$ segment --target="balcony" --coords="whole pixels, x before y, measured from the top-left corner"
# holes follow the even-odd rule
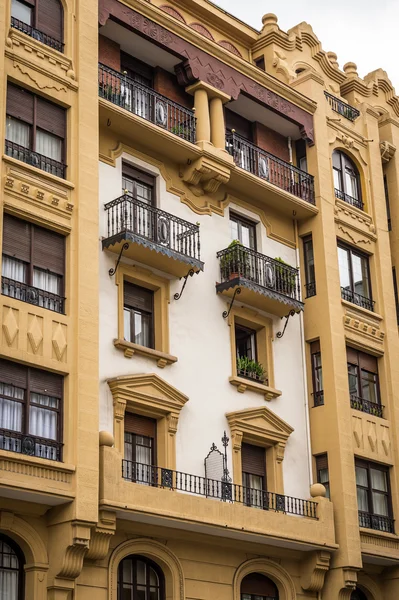
[[[217,292],[231,297],[237,291],[240,295],[240,300],[259,309],[275,314],[281,317],[286,316],[292,309],[296,311],[303,310],[303,304],[300,299],[299,270],[277,260],[264,255],[249,248],[236,244],[218,252],[216,257],[220,259],[220,283],[215,284]]]
[[[342,299],[346,301],[361,307],[370,311],[374,311],[374,301],[362,295],[352,291],[352,290],[347,288],[341,287],[341,295]]]
[[[349,195],[342,191],[335,188],[335,194],[336,198],[340,199],[349,204],[360,210],[363,210],[364,206],[363,202],[360,200]]]
[[[248,172],[282,190],[311,205],[315,205],[314,180],[313,176],[303,171],[273,155],[263,150],[239,135],[235,133],[226,133],[226,149],[232,156],[236,165]]]
[[[324,94],[333,111],[339,114],[345,118],[353,122],[359,117],[360,113],[357,109],[346,103],[334,96],[325,91]]]
[[[6,296],[14,298],[55,312],[65,314],[65,298],[53,293],[34,287],[28,285],[22,282],[16,281],[3,276],[1,279],[1,293]]]
[[[394,519],[385,516],[367,513],[368,512],[358,511],[359,519],[359,527],[381,531],[387,533],[395,533],[394,524]]]
[[[64,49],[64,43],[46,34],[22,21],[19,20],[14,17],[11,17],[11,27],[48,46],[62,53]]]
[[[378,403],[372,402],[368,400],[359,397],[355,395],[350,395],[350,404],[352,409],[358,410],[367,414],[381,418],[383,418],[383,412],[384,406]]]
[[[67,166],[62,163],[50,158],[8,140],[5,140],[5,154],[8,156],[21,161],[58,177],[65,179],[66,167]]]
[[[6,450],[8,451],[49,460],[58,461],[62,461],[62,450],[63,444],[54,440],[40,438],[34,435],[23,434],[16,431],[12,431],[0,428],[0,450]]]
[[[107,236],[102,243],[103,247],[116,253],[123,252],[125,256],[179,277],[185,276],[190,268],[196,271],[203,270],[203,263],[200,259],[200,249],[199,226],[186,221],[150,205],[135,199],[127,193],[108,203],[104,206],[107,216]]]

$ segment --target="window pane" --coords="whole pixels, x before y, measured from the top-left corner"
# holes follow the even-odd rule
[[[3,255],[2,260],[2,276],[19,282],[26,283],[27,265],[23,262],[19,260]]]
[[[340,279],[340,283],[341,287],[351,290],[350,282],[349,259],[347,250],[342,248],[338,247],[338,256]]]
[[[231,240],[238,240],[238,224],[236,221],[232,220],[230,220],[230,226]]]
[[[383,471],[376,469],[371,468],[370,470],[371,486],[373,489],[382,491],[386,492],[388,491],[387,484],[387,474]]]
[[[321,483],[323,484],[329,481],[329,473],[328,469],[322,469],[318,471],[319,475],[319,483]]]
[[[342,188],[340,179],[340,171],[334,168],[333,171],[334,181],[334,185],[335,189],[342,191]]]
[[[152,452],[151,448],[145,446],[137,445],[136,446],[136,462],[146,465],[152,465]]]
[[[153,586],[159,586],[159,579],[157,574],[153,568],[149,567],[150,573],[150,585]]]
[[[13,401],[12,398],[23,400],[25,391],[20,388],[16,388],[13,386],[7,385],[0,383],[0,428],[16,431],[22,431],[22,421],[23,403]],[[7,398],[3,396],[9,396]]]
[[[132,563],[133,562],[129,559],[123,561],[123,568],[122,566],[123,574],[123,582],[126,583],[133,583]]]
[[[346,188],[347,194],[348,194],[354,198],[358,199],[358,190],[357,179],[355,175],[352,170],[348,170],[348,168],[346,168],[345,173]]]
[[[30,143],[30,126],[22,121],[16,119],[9,116],[7,116],[6,121],[6,129],[5,136],[7,140],[14,143],[29,149]]]
[[[355,470],[356,472],[356,484],[364,487],[368,487],[368,484],[367,469],[362,467],[356,466]]]
[[[146,583],[146,565],[143,561],[137,560],[137,584],[140,585],[145,585]]]
[[[54,135],[39,129],[36,129],[36,146],[35,151],[47,157],[57,161],[61,163],[62,157],[62,140]]]
[[[11,9],[11,16],[29,25],[33,24],[32,23],[32,8],[22,3],[17,0],[12,0]]]
[[[389,516],[388,497],[384,494],[376,492],[372,492],[373,506],[373,513],[380,515]]]
[[[131,314],[132,314],[130,309],[124,308],[124,339],[127,341],[131,342]]]
[[[150,591],[150,600],[159,600],[159,589],[157,588],[151,588]]]
[[[362,370],[361,373],[362,398],[371,402],[378,403],[377,382],[377,378],[375,374],[367,371]]]
[[[134,343],[144,346],[149,347],[151,346],[150,335],[150,316],[144,313],[136,311],[134,313]]]
[[[46,409],[31,405],[29,413],[29,434],[48,439],[55,440],[57,439],[57,420],[58,415],[57,412],[51,411]]]
[[[314,283],[315,279],[314,256],[312,240],[308,240],[310,241],[305,242],[304,246],[305,260],[305,267],[306,283]]]
[[[365,512],[369,512],[368,497],[367,490],[358,487],[357,490],[357,494],[358,510],[361,511]]]
[[[48,271],[45,271],[41,269],[35,268],[33,270],[33,286],[57,295],[61,295],[61,287],[62,277]]]
[[[354,395],[359,396],[358,381],[358,367],[355,365],[348,364],[348,373],[349,391],[351,395]]]
[[[354,292],[366,297],[369,298],[368,272],[367,265],[367,260],[352,253],[352,266],[353,272]]]

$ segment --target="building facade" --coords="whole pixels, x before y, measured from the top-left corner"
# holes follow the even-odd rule
[[[272,14],[264,15],[262,31],[256,31],[206,0],[176,2],[100,0],[1,0],[2,113],[0,131],[4,144],[1,168],[2,259],[0,381],[0,600],[183,600],[187,599],[284,600],[304,599],[391,600],[399,598],[399,544],[394,523],[398,510],[398,403],[395,398],[398,356],[397,227],[399,101],[385,72],[378,70],[360,79],[352,62],[339,69],[335,53],[325,52],[308,23],[283,32]]]

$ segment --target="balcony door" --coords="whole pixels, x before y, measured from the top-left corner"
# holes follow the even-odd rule
[[[153,96],[150,90],[153,86],[153,69],[148,65],[136,59],[129,55],[121,52],[121,60],[122,72],[126,73],[126,80],[121,82],[121,92],[124,99],[125,107],[135,114],[148,120],[152,117],[153,109],[152,102]]]
[[[127,412],[125,415],[125,422],[123,476],[127,479],[145,485],[154,485],[157,479],[156,458],[156,420]]]
[[[155,242],[156,223],[155,222],[155,213],[152,209],[155,204],[155,177],[150,175],[135,168],[123,162],[122,181],[122,192],[132,200],[120,216],[123,222],[123,228],[139,236]]]
[[[244,503],[248,506],[265,509],[267,508],[266,479],[266,453],[265,448],[257,446],[251,444],[243,443],[241,452],[242,468],[242,479],[244,490]]]

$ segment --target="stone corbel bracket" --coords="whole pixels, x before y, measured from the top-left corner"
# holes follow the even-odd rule
[[[396,151],[396,147],[392,144],[387,141],[383,141],[381,142],[380,143],[380,147],[381,159],[383,163],[388,163],[394,155]]]
[[[301,570],[301,585],[304,590],[318,592],[323,588],[325,576],[326,572],[329,570],[330,560],[331,556],[329,552],[322,550],[311,553],[310,556],[302,563]]]
[[[103,560],[108,555],[110,541],[116,530],[116,514],[105,510],[100,512],[100,519],[96,527],[92,529],[90,542],[90,546],[85,558],[89,560]]]
[[[61,570],[58,574],[59,578],[75,580],[81,573],[85,556],[88,553],[91,534],[91,530],[89,526],[75,523],[73,526],[72,544],[69,545],[66,550]]]
[[[225,165],[211,157],[206,156],[202,156],[186,167],[182,173],[182,178],[184,182],[188,184],[194,195],[201,196],[207,193],[211,194],[216,192],[222,183],[225,184],[230,180],[230,167]]]

